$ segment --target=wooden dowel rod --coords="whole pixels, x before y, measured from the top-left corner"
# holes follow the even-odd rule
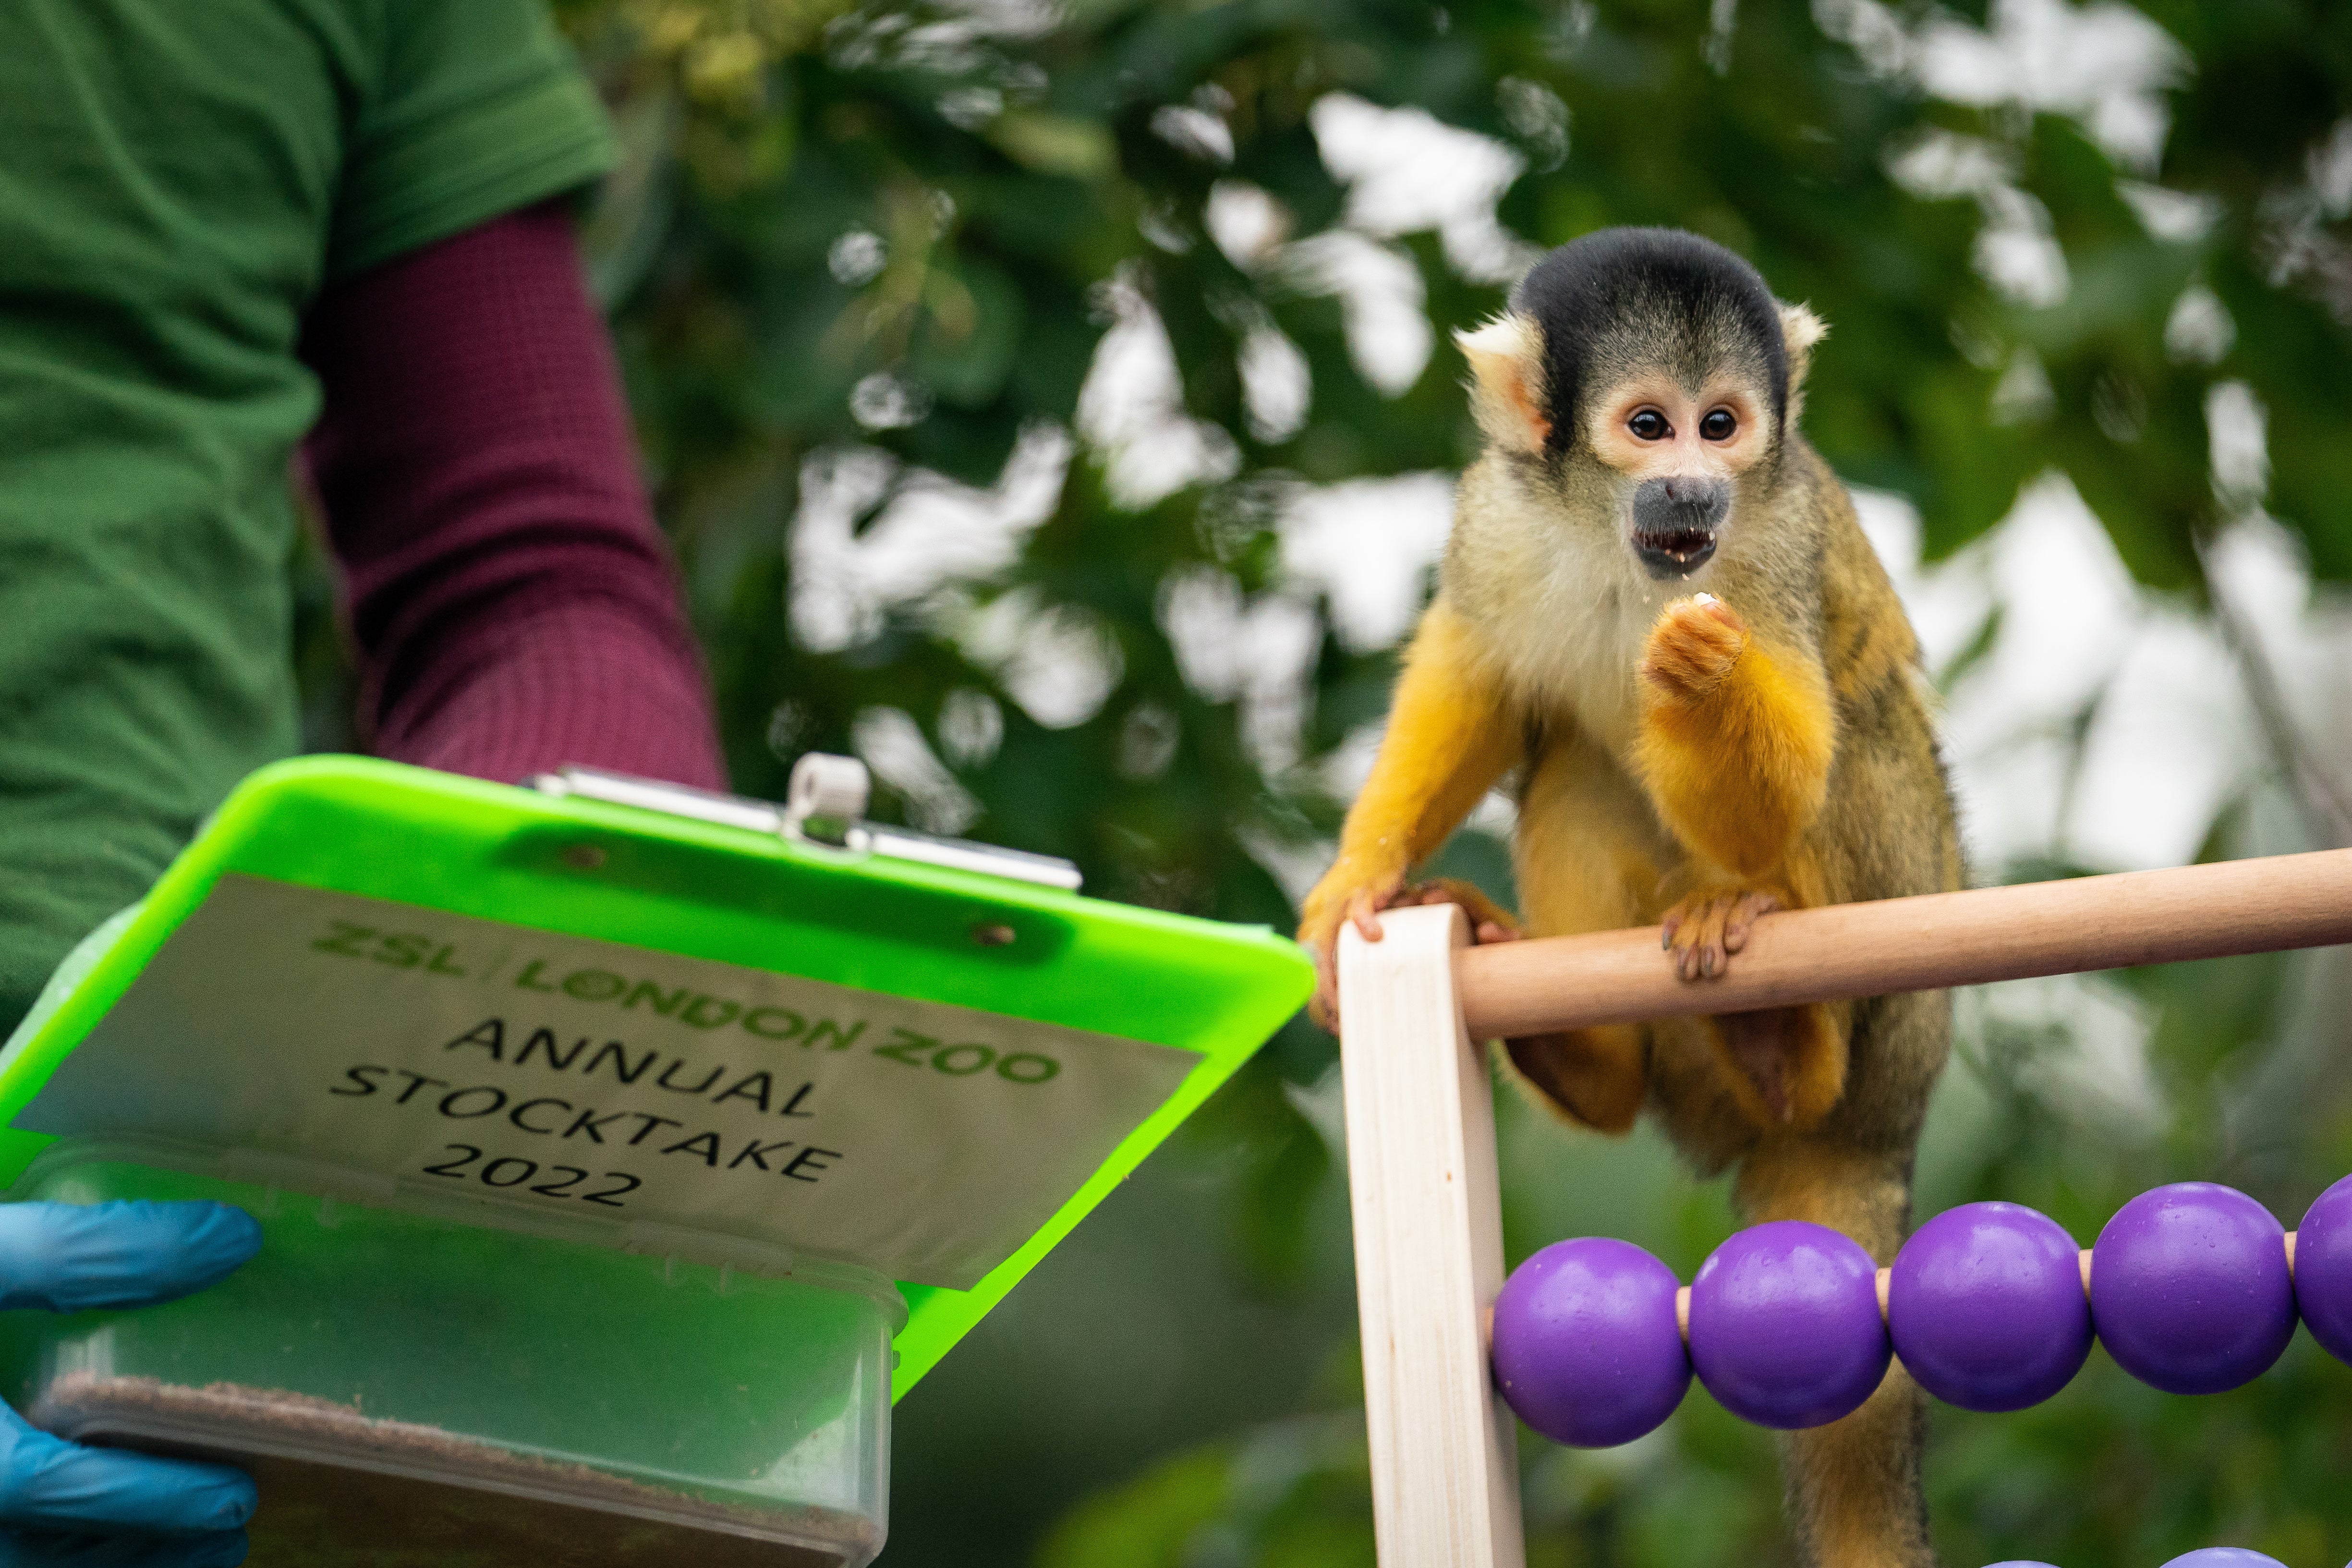
[[[1459,994],[1472,1037],[1491,1038],[1685,1015],[1729,1013],[1788,1005],[2352,942],[2352,848],[1779,912],[1759,919],[1725,976],[1682,982],[1660,946],[1659,927],[1516,942],[1467,949],[1455,956]]]

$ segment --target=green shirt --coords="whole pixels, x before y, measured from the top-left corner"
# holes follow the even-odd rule
[[[297,521],[288,480],[289,457],[319,411],[318,385],[295,355],[300,321],[323,285],[596,177],[611,160],[603,112],[538,0],[0,0],[0,1031],[13,1024],[72,941],[145,889],[198,823],[243,773],[296,747],[288,564]]]

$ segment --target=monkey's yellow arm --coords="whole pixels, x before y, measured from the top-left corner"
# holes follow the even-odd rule
[[[1304,902],[1299,940],[1323,956],[1355,900],[1365,897],[1373,910],[1402,887],[1412,866],[1434,849],[1518,756],[1524,742],[1494,681],[1477,667],[1467,627],[1441,597],[1426,611],[1411,647],[1393,699],[1389,725],[1367,784],[1348,814],[1336,862]]]
[[[1668,607],[1654,630],[1642,668],[1643,712],[1634,760],[1664,822],[1688,847],[1743,881],[1755,882],[1780,871],[1790,847],[1819,813],[1825,800],[1836,738],[1828,682],[1819,663],[1801,655],[1767,651],[1726,604],[1696,597]]]

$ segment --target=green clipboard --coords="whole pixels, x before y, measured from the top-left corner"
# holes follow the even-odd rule
[[[461,1182],[557,1144],[638,1184],[593,1211],[883,1268],[908,1303],[891,1391],[898,1398],[1297,1009],[1313,984],[1301,950],[1276,934],[1088,899],[1035,880],[1036,859],[850,825],[842,846],[797,831],[778,806],[644,784],[551,795],[352,756],[312,756],[261,769],[231,795],[144,900],[68,963],[0,1061],[0,1185],[14,1181],[58,1132],[241,1147],[411,1177],[430,1143],[478,1148],[476,1162],[436,1173]],[[601,1173],[569,1191],[468,1191],[484,1202],[586,1214],[579,1199],[614,1188]],[[238,1021],[183,1049],[171,1027],[173,1008]]]

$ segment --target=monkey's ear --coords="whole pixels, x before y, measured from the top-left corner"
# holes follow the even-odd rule
[[[1455,341],[1473,372],[1472,404],[1478,423],[1488,440],[1503,449],[1529,454],[1541,453],[1552,426],[1546,408],[1541,331],[1528,316],[1507,311],[1471,332],[1456,332]]]
[[[1804,383],[1812,348],[1827,335],[1828,326],[1804,304],[1780,304],[1779,310],[1788,367],[1786,427],[1793,432],[1802,409]]]

